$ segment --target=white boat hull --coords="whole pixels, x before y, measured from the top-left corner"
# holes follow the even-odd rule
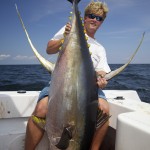
[[[140,99],[135,91],[129,90],[104,90],[109,103],[110,109],[110,113],[112,117],[110,119],[110,126],[116,130],[116,139],[115,150],[150,150],[150,141],[149,143],[150,135],[150,105],[146,103],[140,101]],[[32,113],[35,107],[39,93],[39,91],[28,91],[25,93],[20,94],[15,91],[10,92],[6,91],[7,92],[0,92],[0,150],[24,150],[24,143],[26,127],[27,122],[28,118]],[[36,150],[48,150],[48,142],[45,134],[44,138]],[[119,100],[122,99],[124,100]]]

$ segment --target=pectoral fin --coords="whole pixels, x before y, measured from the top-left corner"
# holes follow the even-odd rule
[[[69,127],[65,127],[61,136],[60,140],[56,146],[58,148],[63,150],[68,148],[69,144],[70,139],[71,141],[72,135],[72,128],[70,125]]]

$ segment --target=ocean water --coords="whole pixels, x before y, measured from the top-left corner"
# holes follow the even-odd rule
[[[28,91],[41,90],[47,85],[51,78],[50,79],[50,74],[40,65],[0,65],[0,91],[13,91],[24,90]],[[142,101],[149,103],[150,103],[150,64],[130,64],[121,74],[115,77],[111,80],[109,82],[106,88],[104,89],[113,90],[136,90],[138,94]],[[121,64],[110,64],[111,70],[113,70],[121,66]]]

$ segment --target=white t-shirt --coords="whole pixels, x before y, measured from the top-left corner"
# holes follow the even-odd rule
[[[99,43],[94,39],[90,37],[87,35],[86,35],[88,38],[87,43],[88,41],[89,46],[90,44],[89,50],[91,54],[91,58],[93,62],[93,65],[96,71],[105,71],[107,73],[111,71],[109,66],[107,62],[106,53],[105,48]],[[63,38],[64,37],[63,34],[65,30],[65,26],[59,30],[54,36],[52,39],[53,40],[58,40]]]

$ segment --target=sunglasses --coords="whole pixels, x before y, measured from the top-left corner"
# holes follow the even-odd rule
[[[99,16],[92,14],[88,14],[85,16],[87,16],[91,19],[92,19],[96,18],[97,22],[98,20],[99,22],[104,20],[105,19],[101,16]]]

